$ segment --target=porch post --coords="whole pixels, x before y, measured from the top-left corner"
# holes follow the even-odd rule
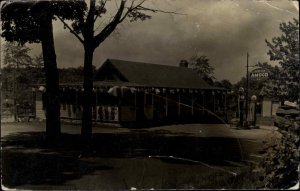
[[[35,118],[36,116],[36,89],[34,88],[32,88],[32,97],[33,101],[32,104],[33,104],[32,108],[35,108],[32,110],[32,114],[34,115]]]
[[[79,106],[80,108],[79,103],[79,94],[81,90],[80,91],[80,87],[79,87],[78,91],[76,87],[75,96],[75,104],[73,108],[71,108],[75,110],[71,111],[74,113],[72,114],[75,120],[76,118],[76,112],[78,109]],[[72,123],[72,119],[71,117],[71,121]]]
[[[205,95],[204,91],[201,91],[202,99],[202,115],[204,115],[205,103]]]
[[[147,121],[146,110],[146,88],[144,88],[143,93],[144,94],[143,99],[143,114],[144,118],[142,119],[145,121]]]
[[[144,110],[145,112],[146,100],[146,92],[145,91],[143,92],[144,96],[143,101],[144,106]]]
[[[137,121],[137,102],[136,104],[137,98],[137,91],[136,89],[134,96],[135,96],[134,99],[134,103],[135,113],[135,117],[136,119],[135,120]]]
[[[227,94],[224,90],[223,94],[224,96],[224,112],[226,116],[227,119]]]
[[[99,89],[95,88],[95,122],[97,125],[98,113],[97,107],[98,105],[98,90]]]
[[[180,92],[178,95],[178,116],[180,117],[181,112],[180,111],[180,107],[181,101]]]
[[[154,118],[154,114],[155,116],[154,109],[154,95],[152,91],[151,95],[152,99],[151,101],[152,113],[152,121]]]
[[[213,103],[213,112],[215,112],[215,93],[216,92],[212,91]]]
[[[167,92],[165,96],[165,100],[166,112],[165,110],[166,114],[166,118],[168,115],[168,103]]]
[[[118,120],[120,124],[122,118],[120,117],[122,117],[121,114],[122,113],[121,110],[122,106],[120,105],[122,105],[122,101],[120,100],[122,100],[122,96],[118,96]]]
[[[194,96],[192,92],[192,116],[194,116]]]

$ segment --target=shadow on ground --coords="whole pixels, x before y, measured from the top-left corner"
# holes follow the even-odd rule
[[[83,176],[92,174],[97,171],[106,171],[113,170],[114,167],[96,161],[82,160],[81,156],[83,148],[80,144],[80,135],[68,134],[63,134],[60,140],[51,146],[47,145],[44,133],[36,132],[28,132],[24,133],[17,133],[6,136],[2,138],[2,164],[3,184],[8,187],[14,187],[28,184],[35,185],[61,185],[70,180],[78,179]],[[156,132],[132,131],[134,132],[108,134],[100,133],[93,135],[92,148],[89,157],[112,158],[134,158],[141,157],[148,158],[148,156],[174,156],[197,161],[202,161],[211,165],[224,165],[224,160],[236,161],[240,161],[242,157],[239,143],[237,139],[212,137],[206,138],[180,135],[170,136],[165,135],[171,132]],[[175,160],[163,158],[162,161],[168,163],[184,164],[193,165],[193,163],[182,160]]]

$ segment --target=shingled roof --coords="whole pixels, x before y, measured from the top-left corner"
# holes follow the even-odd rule
[[[101,70],[106,67],[112,67],[116,71],[123,81],[127,82],[141,86],[148,87],[154,87],[177,88],[202,89],[220,89],[211,86],[198,76],[196,72],[189,68],[153,64],[137,62],[128,61],[112,59],[107,59],[105,63],[101,66],[96,77],[96,82],[102,75],[106,75]]]

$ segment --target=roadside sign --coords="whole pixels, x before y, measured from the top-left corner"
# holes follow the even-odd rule
[[[269,75],[268,71],[266,69],[260,68],[256,68],[258,69],[254,69],[250,74],[250,78],[257,80],[263,80],[268,79]]]

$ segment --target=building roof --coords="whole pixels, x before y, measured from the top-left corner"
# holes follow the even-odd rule
[[[129,83],[139,85],[137,86],[152,87],[178,88],[201,89],[223,89],[221,88],[213,87],[208,84],[202,79],[198,75],[195,71],[189,68],[183,67],[179,67],[153,64],[137,62],[120,60],[112,59],[108,59],[100,68],[96,77],[95,81],[100,78],[100,75],[105,75],[105,73],[100,71],[104,68],[109,66],[115,69],[122,79]]]

